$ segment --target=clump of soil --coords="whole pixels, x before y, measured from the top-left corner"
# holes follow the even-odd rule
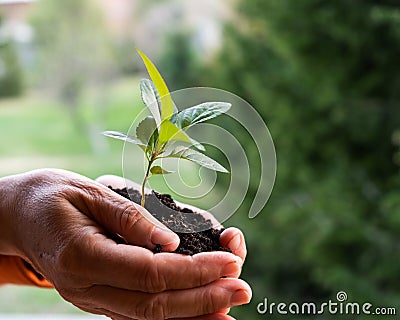
[[[195,212],[188,208],[178,206],[169,194],[160,194],[154,191],[146,197],[146,202],[145,207],[149,212],[166,226],[173,230],[182,230],[185,232],[176,232],[180,239],[180,246],[173,252],[177,253],[191,255],[202,252],[217,251],[229,251],[229,249],[222,247],[219,240],[222,229],[216,229],[212,228],[212,223],[209,219],[205,219],[203,215]],[[115,189],[109,186],[110,189],[124,197],[133,201],[139,204],[141,196],[138,191],[131,189]],[[157,245],[153,251],[158,254],[162,249],[161,245]]]

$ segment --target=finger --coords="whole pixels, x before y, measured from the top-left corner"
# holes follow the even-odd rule
[[[184,318],[172,318],[168,320],[235,320],[234,318],[228,315],[224,314],[215,313],[213,314],[205,315],[196,317]]]
[[[93,283],[134,290],[149,292],[159,292],[174,289],[184,289],[202,286],[223,277],[234,277],[239,274],[242,266],[242,260],[231,253],[219,251],[199,253],[193,256],[181,255],[174,253],[163,253],[155,254],[144,248],[135,246],[116,244],[111,241],[106,242],[99,238],[95,243],[104,243],[93,248],[89,247],[84,250],[69,250],[68,261],[68,267],[71,268],[71,261],[78,261],[74,268],[87,283]],[[102,237],[102,235],[95,236]]]
[[[225,247],[231,250],[233,254],[237,255],[239,257],[244,261],[246,257],[247,253],[247,252],[244,235],[243,234],[239,229],[232,227],[223,231],[220,236],[220,243],[222,247]]]
[[[169,320],[235,320],[234,318],[228,315],[230,308],[224,308],[212,314],[205,315],[196,317],[184,318],[175,318]],[[86,312],[94,314],[103,315],[107,316],[114,320],[136,320],[136,318],[128,317],[116,313],[111,311],[100,308],[81,307],[78,305],[76,305],[77,307]]]
[[[128,317],[106,310],[98,308],[97,309],[93,309],[82,307],[80,307],[80,309],[86,312],[94,314],[103,315],[107,316],[113,320],[138,320],[137,318],[133,317]],[[168,320],[235,320],[234,318],[226,314],[222,314],[218,312],[216,313],[210,314],[196,317],[184,318],[172,318]]]
[[[128,317],[123,316],[113,312],[99,308],[86,306],[80,306],[80,304],[78,303],[74,305],[83,311],[92,314],[99,315],[103,315],[113,320],[135,320],[135,319]]]
[[[248,303],[251,298],[251,289],[244,281],[237,279],[220,279],[206,286],[187,290],[174,290],[156,294],[152,294],[140,292],[135,292],[103,286],[96,286],[92,287],[85,292],[85,297],[88,302],[101,308],[127,317],[131,316],[141,319],[167,319],[196,317],[208,314],[212,314],[221,309]]]
[[[224,308],[222,309],[217,311],[216,313],[221,314],[225,314],[225,315],[229,313],[230,312],[230,308]]]
[[[132,188],[136,190],[141,190],[141,185],[128,179],[126,179],[122,177],[114,175],[103,175],[96,178],[96,181],[106,186],[110,186],[115,189]]]
[[[214,314],[205,315],[196,317],[184,318],[170,318],[167,320],[235,320],[235,318],[225,314],[214,313]],[[113,313],[108,311],[104,311],[104,315],[108,316],[109,317],[113,320],[140,320],[137,318],[127,317]]]
[[[178,247],[180,239],[177,235],[163,225],[149,213],[146,209],[119,195],[100,184],[93,182],[93,185],[80,184],[74,191],[65,195],[70,202],[74,206],[80,211],[93,219],[103,227],[109,231],[118,234],[124,238],[128,243],[146,247],[152,249],[158,244],[162,246],[164,251],[173,251]]]

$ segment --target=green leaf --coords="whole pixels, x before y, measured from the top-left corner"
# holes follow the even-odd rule
[[[164,121],[170,119],[174,112],[174,105],[167,86],[164,80],[155,66],[152,62],[141,50],[137,49],[137,51],[141,57],[150,76],[150,77],[154,84],[161,98],[161,120]]]
[[[154,118],[157,125],[157,128],[161,123],[161,117],[160,113],[161,109],[161,103],[160,99],[159,94],[152,81],[148,79],[142,79],[140,82],[140,86],[142,99],[150,111]]]
[[[181,141],[191,143],[191,141],[187,134],[182,130],[180,129],[174,124],[167,120],[161,123],[159,137],[159,143],[162,144],[167,142],[171,140]]]
[[[152,167],[151,168],[150,170],[151,174],[156,175],[160,175],[173,173],[173,171],[169,171],[164,169],[160,166],[157,165]]]
[[[141,142],[128,135],[127,134],[115,131],[107,131],[103,132],[103,135],[116,139],[122,140],[139,146],[140,147],[141,147],[144,151],[147,146]]]
[[[197,149],[201,151],[205,151],[205,147],[199,142],[192,138],[190,138],[191,142],[192,145]]]
[[[158,137],[158,135],[157,126],[154,118],[150,116],[148,116],[139,123],[139,124],[136,128],[136,135],[139,140],[143,143],[147,145],[152,145],[157,141]]]
[[[230,109],[231,105],[230,103],[220,102],[206,102],[183,110],[178,113],[173,115],[171,121],[175,123],[179,128],[183,129],[192,125],[209,120],[218,116],[226,112]]]
[[[219,171],[224,173],[228,173],[229,171],[224,168],[224,167],[214,160],[203,154],[195,150],[183,147],[177,147],[171,154],[166,157],[168,157],[183,158],[193,162],[199,165],[215,171]]]
[[[201,143],[194,139],[190,137],[188,137],[190,141],[190,145],[201,151],[205,151],[205,148]],[[173,141],[170,141],[170,144],[166,145],[166,147],[172,147],[173,149]],[[176,143],[174,144],[177,146],[180,144]],[[186,138],[184,141],[187,142]],[[189,146],[185,147],[188,148],[189,148]],[[183,132],[185,133],[184,130]],[[181,143],[180,145],[182,145]],[[186,135],[187,137],[187,134]]]

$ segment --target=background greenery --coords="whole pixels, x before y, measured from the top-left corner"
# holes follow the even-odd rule
[[[12,42],[5,38],[0,36],[0,97],[6,97],[18,95],[21,93],[23,85],[22,80],[21,67],[19,63],[16,51]],[[0,27],[1,29],[3,17],[0,14]]]
[[[271,301],[320,301],[335,300],[336,293],[342,290],[348,293],[349,301],[369,301],[374,305],[400,307],[400,270],[399,255],[400,181],[397,157],[400,122],[400,66],[398,61],[400,54],[400,4],[395,1],[323,1],[313,0],[291,1],[245,0],[239,4],[240,22],[227,26],[224,48],[214,65],[216,85],[239,94],[254,105],[268,124],[277,149],[278,169],[276,185],[269,203],[262,214],[252,222],[237,214],[231,222],[243,228],[248,238],[249,256],[243,276],[254,286],[254,303],[232,312],[241,319],[260,318],[255,315],[256,304],[266,295]],[[283,315],[270,315],[269,319],[282,319]]]
[[[160,60],[167,64],[165,77],[173,89],[199,84],[226,89],[248,100],[265,119],[275,143],[278,160],[278,170],[276,184],[269,202],[261,214],[253,220],[248,220],[245,213],[257,187],[257,181],[252,181],[248,196],[239,213],[225,224],[239,226],[246,233],[249,255],[242,275],[252,286],[254,293],[251,305],[232,309],[232,314],[239,319],[261,319],[265,317],[257,314],[256,307],[265,297],[274,302],[308,301],[323,302],[335,298],[337,291],[346,291],[350,301],[369,302],[378,307],[396,307],[400,313],[400,177],[399,173],[400,155],[400,2],[391,0],[322,1],[318,0],[240,0],[234,10],[232,21],[225,26],[222,48],[213,59],[201,64],[202,53],[193,48],[189,31],[170,35],[170,45],[165,45]],[[93,178],[104,173],[121,174],[120,155],[121,145],[114,143],[99,148],[93,147],[93,140],[82,135],[70,120],[62,103],[45,98],[35,89],[18,98],[0,101],[0,170],[4,175],[42,166],[57,166],[76,171]],[[135,69],[124,70],[124,77],[110,82],[106,108],[96,105],[96,88],[90,85],[85,88],[76,106],[88,124],[101,122],[103,128],[126,131],[135,112],[140,107]],[[0,291],[0,310],[17,311],[21,301],[28,306],[26,311],[39,312],[40,298],[45,309],[68,313],[56,294],[35,290],[28,299],[22,291],[2,287]],[[249,159],[257,159],[255,151],[248,147]],[[285,319],[282,315],[268,315],[268,319]],[[368,319],[364,316],[352,316],[348,319]],[[326,313],[319,319],[331,319]]]

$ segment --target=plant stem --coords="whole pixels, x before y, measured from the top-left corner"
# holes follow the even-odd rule
[[[145,186],[149,177],[150,169],[152,164],[154,160],[155,159],[151,158],[148,163],[147,169],[142,183],[141,190],[141,206],[144,207],[145,205]]]

